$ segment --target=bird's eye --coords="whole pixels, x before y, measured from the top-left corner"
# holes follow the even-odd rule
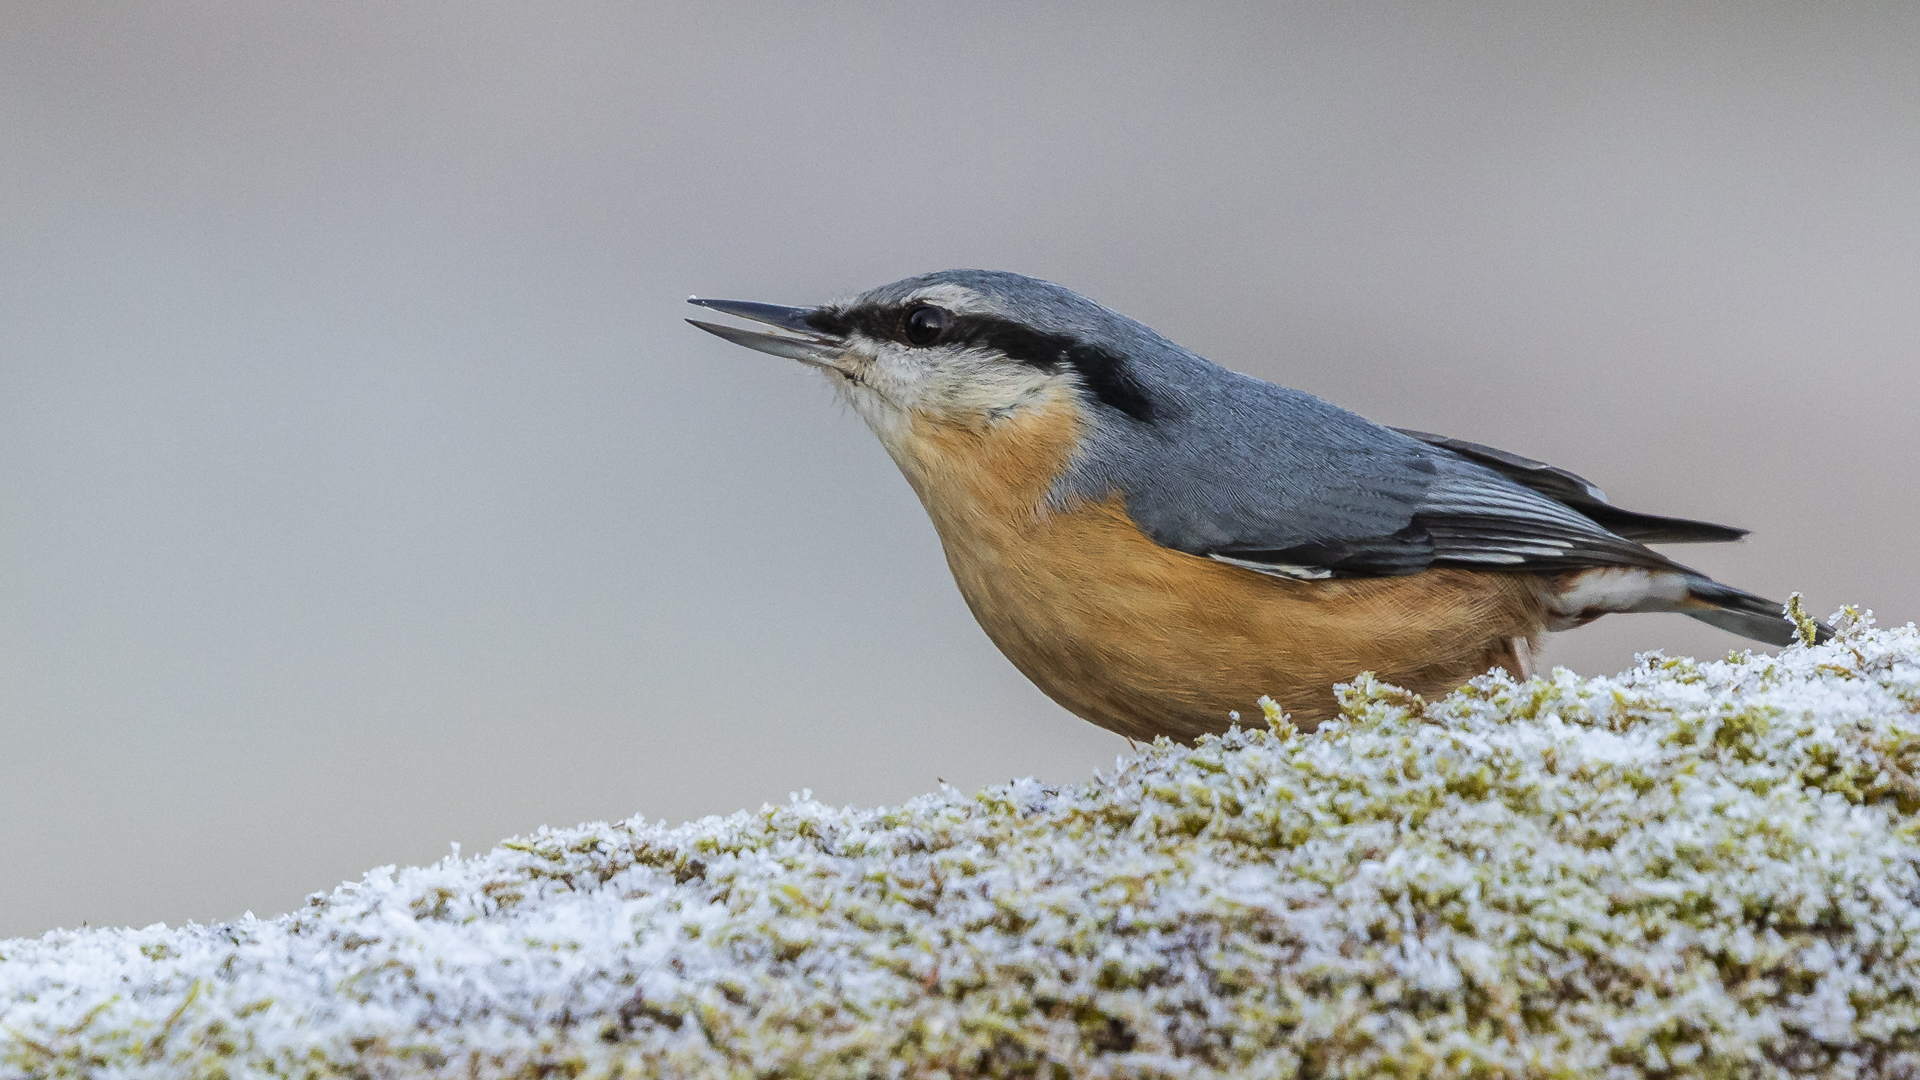
[[[939,307],[923,305],[910,310],[905,319],[905,335],[909,344],[918,347],[933,345],[947,329],[949,322],[948,313]]]

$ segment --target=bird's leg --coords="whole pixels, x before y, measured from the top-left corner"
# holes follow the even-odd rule
[[[1533,677],[1535,670],[1532,646],[1528,638],[1521,636],[1507,638],[1504,646],[1494,650],[1491,656],[1492,666],[1504,669],[1518,681],[1526,681]]]

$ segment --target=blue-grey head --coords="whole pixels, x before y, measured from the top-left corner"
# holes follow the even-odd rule
[[[1050,407],[1068,396],[1090,420],[1149,425],[1176,403],[1154,390],[1155,373],[1142,368],[1156,359],[1200,362],[1146,327],[1058,285],[1013,273],[976,270],[951,270],[904,279],[831,304],[810,308],[694,298],[691,303],[774,327],[784,333],[765,333],[693,320],[692,324],[738,344],[812,365],[829,374],[849,402],[891,449],[903,426],[913,421],[970,426],[989,425],[1031,409]]]

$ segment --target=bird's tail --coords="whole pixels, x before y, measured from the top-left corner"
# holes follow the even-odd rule
[[[1776,646],[1786,646],[1798,640],[1798,628],[1786,614],[1784,605],[1698,575],[1688,574],[1686,581],[1686,595],[1673,609],[1698,620],[1753,640]],[[1828,640],[1834,635],[1825,623],[1813,621],[1816,642]]]
[[[1802,627],[1810,627],[1816,643],[1833,637],[1830,628],[1801,614],[1796,608],[1790,619],[1783,605],[1721,583],[1675,563],[1662,568],[1595,568],[1559,578],[1549,603],[1555,616],[1547,622],[1550,630],[1582,625],[1605,614],[1619,612],[1677,612],[1754,640],[1777,646],[1788,646],[1801,637]]]

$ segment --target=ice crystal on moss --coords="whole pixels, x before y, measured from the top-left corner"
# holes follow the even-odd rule
[[[1364,678],[1345,691],[1343,718],[1306,737],[1266,724],[1187,748],[1161,743],[1088,784],[1056,788],[1025,780],[967,795],[947,789],[896,808],[840,811],[809,800],[669,828],[639,820],[544,831],[476,857],[370,873],[284,918],[210,926],[69,932],[0,943],[0,1071],[38,1076],[1295,1076],[1906,1076],[1920,1071],[1920,631],[1881,629],[1849,610],[1829,643],[1708,663],[1650,655],[1617,678],[1490,676],[1437,703]]]

